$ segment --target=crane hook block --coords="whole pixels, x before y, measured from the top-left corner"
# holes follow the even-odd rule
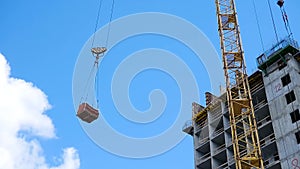
[[[98,55],[102,54],[103,53],[107,50],[105,47],[94,47],[96,48],[92,48],[91,51],[93,54]]]
[[[284,0],[278,0],[277,5],[281,8],[283,6],[284,2]]]
[[[80,104],[77,112],[77,116],[82,120],[88,123],[90,123],[98,118],[99,114],[98,110],[94,108],[87,103],[84,103]]]

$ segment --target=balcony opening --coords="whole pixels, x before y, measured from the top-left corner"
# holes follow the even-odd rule
[[[277,62],[278,66],[279,71],[280,70],[287,66],[287,64],[283,61],[281,60]]]
[[[289,104],[294,101],[296,100],[296,98],[294,92],[295,91],[290,91],[292,92],[287,93],[285,96],[287,104]]]
[[[289,74],[285,75],[285,76],[281,78],[282,84],[283,87],[287,85],[291,82],[291,79]]]
[[[290,113],[290,118],[291,116],[292,123],[294,123],[300,120],[300,116],[299,109],[296,109],[296,110]]]
[[[296,132],[295,134],[297,142],[297,144],[300,144],[300,131]]]

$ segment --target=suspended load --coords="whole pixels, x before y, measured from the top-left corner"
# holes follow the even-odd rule
[[[82,105],[81,103],[77,112],[77,116],[82,120],[88,123],[90,123],[98,118],[99,114],[98,110],[94,108],[87,103],[82,103]]]

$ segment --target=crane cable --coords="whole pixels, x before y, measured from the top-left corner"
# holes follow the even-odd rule
[[[277,32],[275,23],[272,10],[270,3],[270,0],[267,0],[268,4],[271,17],[273,25],[274,32],[276,37],[277,42],[279,45],[279,40]]]
[[[96,74],[94,84],[95,89],[96,93],[96,106],[98,110],[99,108],[99,104],[98,89],[98,73],[99,75],[98,70],[98,62],[97,58],[98,59],[97,57],[95,61],[93,67],[94,69],[96,66]],[[99,5],[97,15],[95,26],[93,37],[91,50],[94,46],[95,39],[96,35],[96,32],[97,30],[100,17],[100,14],[102,6],[102,1],[104,0],[100,0],[99,3]],[[102,55],[103,57],[103,54]]]
[[[94,43],[96,35],[96,33],[99,21],[101,8],[102,8],[102,1],[104,0],[100,0],[99,3],[97,15],[95,26],[94,32],[93,35],[92,43],[91,48],[95,47],[94,46]]]
[[[108,48],[108,43],[110,35],[111,29],[111,25],[114,9],[115,1],[113,0],[112,1],[110,12],[110,16],[108,26],[108,30],[105,44],[105,48]],[[95,87],[96,95],[97,109],[99,109],[99,74],[98,69],[99,67],[98,62],[94,62],[96,63],[96,70],[97,70],[95,78]],[[97,25],[99,18],[100,9],[102,5],[100,4],[102,4],[102,0],[100,2],[98,13],[96,26],[97,28]],[[102,57],[103,57],[104,53],[101,53]],[[95,31],[94,36],[96,32],[96,27],[95,29]],[[95,67],[95,64],[94,65]]]
[[[98,68],[98,64],[97,62],[97,66],[96,70],[97,68],[95,79],[95,83],[93,84],[95,84],[96,98],[97,109],[99,109],[99,93],[98,95],[99,91],[99,86],[98,88],[99,82],[99,77]]]
[[[290,35],[292,39],[293,38],[292,35],[293,36],[290,25],[288,19],[288,17],[285,10],[284,6],[281,6],[280,8],[284,22],[286,31],[287,31],[288,37],[290,37]]]
[[[106,41],[105,47],[109,46],[108,45],[109,35],[110,37],[111,23],[112,19],[114,10],[115,2],[116,1],[112,0],[111,8],[110,13],[110,17],[108,27],[108,31]]]
[[[258,17],[256,6],[254,0],[252,0],[253,5],[256,19],[256,21],[259,33],[260,39],[262,50],[263,53],[265,51],[264,46],[263,40],[262,36],[261,29],[259,22]]]
[[[81,104],[83,101],[87,101],[87,99],[89,94],[88,89],[92,86],[90,84],[91,78],[95,68],[95,64],[91,69],[89,73],[89,75],[84,88],[84,93],[83,91],[84,96],[81,97],[80,102]]]
[[[85,95],[81,97],[80,102],[81,104],[84,100],[86,103],[89,94],[88,90],[91,86],[90,83],[92,75],[95,70],[94,71],[96,64],[96,62],[94,62],[94,64],[89,73],[88,78],[85,85],[83,94]],[[99,21],[101,8],[102,8],[102,1],[104,0],[100,0],[99,3],[97,13],[96,21],[93,35],[92,40],[91,48],[95,47],[94,46],[95,39],[96,37],[96,33]]]
[[[88,96],[89,94],[88,90],[90,89],[91,85],[92,76],[95,72],[96,71],[95,79],[94,83],[95,85],[97,104],[97,108],[99,108],[99,101],[98,96],[99,86],[98,88],[99,80],[99,75],[98,70],[99,66],[98,59],[104,55],[104,52],[99,55],[93,57],[97,58],[96,59],[93,66],[90,71],[88,77],[86,84],[84,88],[84,97],[81,97],[80,103],[82,103],[82,101],[87,101]],[[92,39],[91,50],[92,48],[93,50],[96,37],[96,32],[98,27],[99,19],[100,21],[100,16],[102,5],[103,0],[100,0],[99,2],[96,20],[94,31]],[[112,17],[113,17],[114,5],[114,0],[112,2],[110,13],[110,17],[108,25],[108,32],[107,34],[105,48],[107,47],[110,33]]]

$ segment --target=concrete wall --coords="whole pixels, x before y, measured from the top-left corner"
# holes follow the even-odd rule
[[[299,70],[300,64],[290,55],[286,55],[285,57],[287,60],[287,66],[280,70],[279,71],[277,63],[275,63],[268,68],[266,72],[272,72],[268,74],[265,74],[263,78],[270,111],[270,114],[272,118],[273,127],[282,168],[286,169],[295,168],[295,166],[300,167],[300,161],[297,165],[299,158],[300,150],[300,146],[297,142],[295,135],[295,133],[299,130],[300,122],[292,123],[290,113],[295,110],[300,108],[300,77]],[[287,103],[285,95],[293,90],[295,95],[296,100],[288,104]],[[281,78],[288,74],[289,74],[291,81],[287,86],[283,86]]]

